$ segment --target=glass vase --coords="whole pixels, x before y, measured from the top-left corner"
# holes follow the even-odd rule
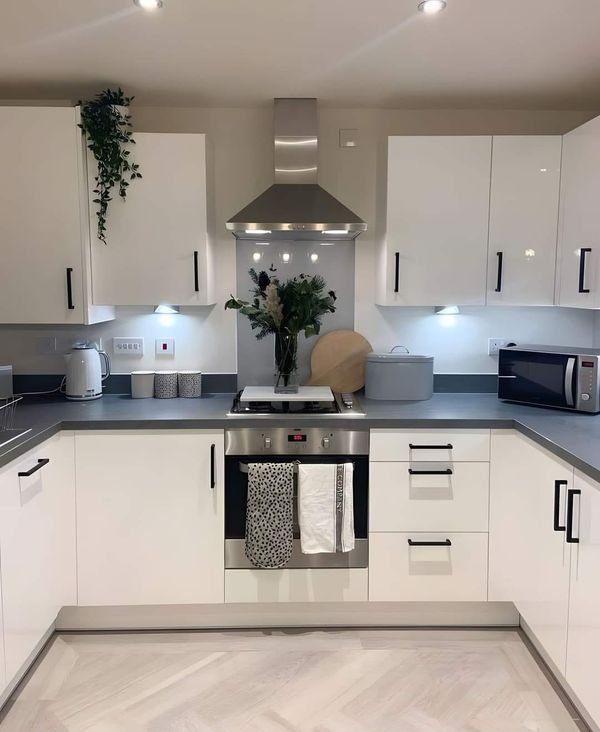
[[[275,336],[275,364],[274,387],[275,393],[284,394],[294,394],[298,392],[299,386],[297,367],[298,334],[278,333]]]

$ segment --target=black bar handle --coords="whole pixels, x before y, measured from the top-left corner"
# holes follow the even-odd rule
[[[198,257],[198,251],[194,251],[194,288],[195,292],[199,292],[199,280]]]
[[[51,461],[48,459],[38,459],[37,464],[33,467],[27,471],[18,472],[18,477],[29,477],[49,463]]]
[[[579,277],[579,293],[586,294],[590,292],[589,288],[585,287],[586,258],[588,253],[591,253],[592,249],[588,247],[584,247],[580,249]]]
[[[561,493],[561,487],[569,485],[567,480],[555,480],[554,489],[554,512],[553,525],[554,531],[565,531],[567,527],[560,525],[560,515]]]
[[[73,268],[69,267],[66,270],[67,295],[68,307],[69,311],[75,309],[73,301],[72,282],[72,276]]]
[[[394,289],[394,293],[398,293],[399,291],[400,257],[399,252],[395,252],[395,272]]]
[[[444,445],[416,445],[409,442],[409,449],[414,450],[433,450],[437,449],[444,450],[452,450],[454,446],[450,443]]]
[[[216,448],[215,444],[211,444],[210,459],[211,466],[210,469],[210,485],[211,489],[214,489],[216,485],[216,467],[215,462],[216,452]]]
[[[503,267],[503,251],[498,251],[497,254],[497,282],[495,292],[499,293],[502,292]]]
[[[411,475],[453,475],[453,470],[449,468],[442,470],[414,470],[410,467],[407,472]]]
[[[581,489],[569,489],[567,497],[566,538],[566,543],[579,543],[579,538],[573,535],[574,501],[574,497],[577,495],[581,496]]]
[[[414,541],[409,538],[408,541],[408,545],[416,547],[435,546],[451,546],[452,543],[450,539],[446,539],[443,541]]]

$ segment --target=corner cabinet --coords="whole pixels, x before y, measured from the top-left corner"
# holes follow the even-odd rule
[[[95,431],[76,433],[78,604],[83,606],[142,605],[220,603],[224,602],[223,432],[198,430],[148,431]]]
[[[431,136],[396,136],[388,138],[387,225],[385,239],[380,248],[378,305],[485,305],[486,285],[490,169],[492,138],[488,136]]]
[[[490,199],[487,304],[523,306],[532,305],[546,306],[554,304],[554,295],[562,140],[560,136],[494,136],[493,141]]]
[[[178,305],[209,305],[215,302],[212,287],[214,279],[211,249],[207,232],[206,137],[202,134],[134,133],[135,145],[131,150],[143,176],[130,184],[125,202],[114,196],[107,216],[107,245],[98,240],[96,228],[97,219],[93,193],[96,164],[92,156],[88,154],[91,255],[93,276],[93,302],[97,305],[136,305],[151,306],[163,303]]]
[[[83,148],[75,109],[67,107],[7,107],[0,107],[0,240],[2,248],[2,265],[0,269],[0,323],[61,324],[88,324],[113,319],[113,309],[91,307],[91,284],[88,251],[89,242],[86,201],[82,195],[84,174]]]
[[[563,137],[563,168],[562,172],[557,289],[557,300],[559,305],[563,306],[596,309],[600,307],[600,209],[598,205],[598,191],[600,187],[600,116],[579,127]]]
[[[54,625],[58,612],[64,605],[76,605],[74,434],[63,431],[9,464],[0,471],[0,544],[2,599],[6,676],[8,683],[18,676]]]
[[[561,673],[565,671],[566,660],[570,565],[570,546],[565,540],[566,505],[568,492],[573,488],[573,468],[520,434],[504,431],[492,432],[490,518],[489,599],[493,601],[512,601]]]

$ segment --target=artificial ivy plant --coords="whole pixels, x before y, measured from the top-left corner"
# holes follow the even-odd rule
[[[81,128],[85,133],[88,147],[97,161],[96,187],[93,192],[97,197],[92,200],[97,206],[97,238],[106,244],[106,223],[112,188],[118,185],[120,199],[126,199],[129,182],[142,176],[139,170],[139,165],[131,160],[128,146],[135,143],[132,134],[131,117],[127,110],[134,97],[126,97],[121,87],[116,91],[108,89],[101,92],[91,101],[81,102]]]

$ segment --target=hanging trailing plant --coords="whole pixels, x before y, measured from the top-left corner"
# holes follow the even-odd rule
[[[131,117],[128,112],[128,108],[134,97],[126,97],[120,87],[117,91],[108,89],[101,92],[91,101],[81,103],[81,122],[79,126],[85,133],[88,147],[97,162],[96,186],[93,192],[97,197],[92,200],[97,206],[97,238],[106,244],[106,221],[113,188],[117,185],[120,198],[125,199],[130,181],[143,177],[139,171],[139,165],[131,160],[128,146],[135,143],[132,134]]]

